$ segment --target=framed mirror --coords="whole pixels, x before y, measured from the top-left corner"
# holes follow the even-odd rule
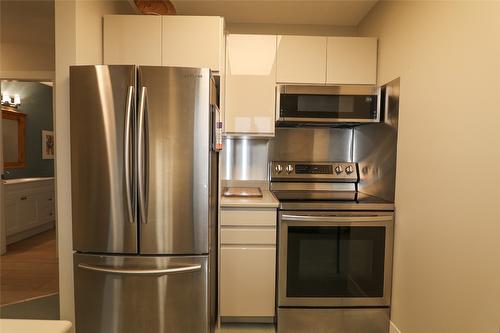
[[[25,114],[18,111],[14,108],[2,106],[1,110],[2,112],[3,157],[5,169],[21,168],[25,167]]]

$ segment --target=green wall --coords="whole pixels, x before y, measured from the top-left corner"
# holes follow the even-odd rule
[[[42,160],[42,130],[53,130],[53,102],[52,87],[36,82],[2,81],[1,86],[2,94],[7,94],[11,96],[20,95],[21,100],[21,104],[18,110],[26,114],[25,152],[26,164],[26,168],[9,169],[6,178],[11,179],[15,178],[38,177],[50,177],[54,176],[54,160]]]

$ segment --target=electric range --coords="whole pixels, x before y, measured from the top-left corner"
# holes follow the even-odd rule
[[[358,165],[353,162],[325,162],[275,161],[270,164],[271,190],[280,202],[278,218],[278,268],[277,327],[279,333],[310,332],[332,332],[341,331],[345,333],[363,332],[372,333],[388,333],[391,289],[394,216],[394,203],[383,200],[358,191],[359,177]]]

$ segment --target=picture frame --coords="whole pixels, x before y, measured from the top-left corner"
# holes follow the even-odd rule
[[[47,159],[54,159],[55,143],[54,131],[43,130],[42,131],[42,159],[46,160]]]

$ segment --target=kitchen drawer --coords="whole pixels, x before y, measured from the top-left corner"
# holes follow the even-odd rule
[[[260,209],[254,208],[252,209],[221,209],[221,225],[224,226],[276,226],[276,209]]]
[[[222,227],[221,230],[221,245],[237,244],[258,245],[272,245],[276,244],[276,227],[260,228],[250,228],[228,227]]]
[[[220,315],[223,317],[270,317],[274,316],[275,310],[275,272],[276,250],[274,246],[255,246],[251,248],[234,246],[222,246],[221,253],[220,294]]]

